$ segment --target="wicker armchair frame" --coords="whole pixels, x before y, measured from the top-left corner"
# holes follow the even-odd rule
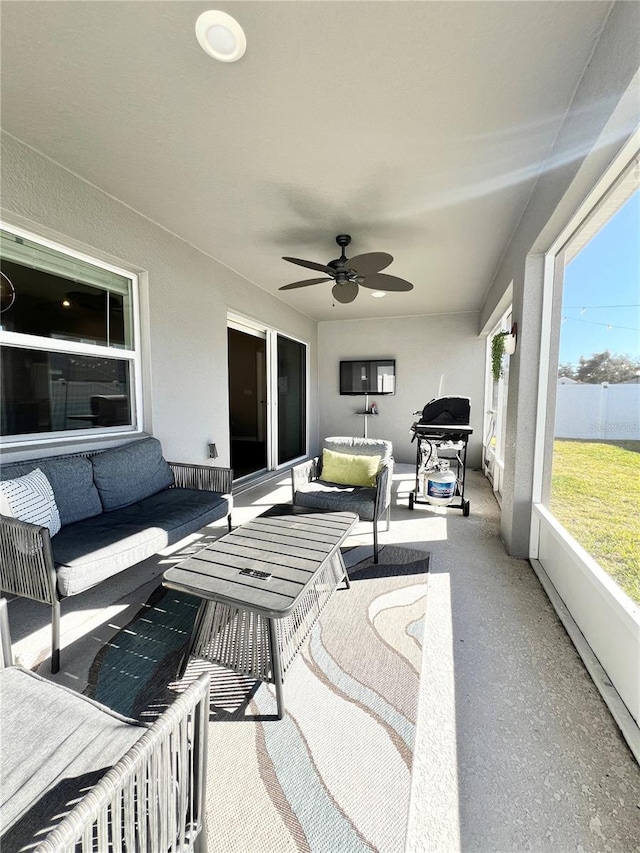
[[[206,774],[210,676],[202,673],[163,713],[129,750],[77,804],[35,849],[34,853],[101,853],[108,850],[117,853],[138,850],[153,853],[180,853],[187,851],[206,853]]]
[[[208,731],[210,696],[210,674],[203,673],[158,717],[125,754],[35,847],[34,853],[127,853],[134,851],[150,853],[207,853],[206,820],[206,794]],[[0,597],[0,668],[13,666],[13,662],[6,600]],[[6,696],[5,702],[19,701],[19,696]]]
[[[64,597],[58,592],[56,568],[48,528],[0,515],[0,594],[20,596],[46,604],[52,607],[51,672],[58,673],[60,665],[60,602]],[[169,462],[175,481],[171,488],[188,488],[215,492],[232,495],[233,469],[187,463]],[[64,459],[93,456],[101,451],[86,451],[51,458]],[[232,529],[231,512],[227,515],[228,529]]]

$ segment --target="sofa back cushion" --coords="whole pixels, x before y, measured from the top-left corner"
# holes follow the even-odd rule
[[[152,436],[124,446],[97,453],[91,457],[94,481],[98,491],[103,509],[107,511],[127,506],[161,491],[174,484],[173,472],[163,456],[160,442]]]
[[[84,457],[70,457],[49,458],[12,463],[1,466],[0,479],[4,480],[15,479],[31,472],[38,468],[45,474],[51,485],[62,526],[100,514],[103,510],[99,495],[93,480],[93,468],[90,460]]]

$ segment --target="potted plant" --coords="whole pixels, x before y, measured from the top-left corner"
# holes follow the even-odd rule
[[[492,374],[494,381],[498,382],[502,374],[502,360],[504,354],[511,355],[515,352],[516,338],[516,325],[514,324],[510,332],[506,331],[502,331],[493,336],[491,344]]]

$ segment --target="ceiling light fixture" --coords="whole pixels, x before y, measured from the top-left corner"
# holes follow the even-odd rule
[[[240,24],[231,16],[221,11],[210,10],[203,13],[198,17],[195,28],[196,36],[201,47],[209,55],[222,62],[234,62],[238,60],[244,55],[246,48],[246,36]]]
[[[381,298],[386,296],[386,292],[380,291],[375,291],[371,293],[371,296],[375,298]]]

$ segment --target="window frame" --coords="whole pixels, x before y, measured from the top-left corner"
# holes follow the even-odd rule
[[[75,355],[91,356],[127,362],[131,386],[130,402],[132,415],[130,424],[107,427],[103,426],[80,429],[18,434],[0,436],[0,445],[4,451],[44,444],[72,444],[84,439],[89,440],[117,435],[135,435],[144,432],[143,403],[139,275],[132,271],[104,261],[93,256],[7,222],[0,219],[0,229],[13,235],[38,244],[72,258],[126,278],[130,281],[130,292],[132,319],[132,347],[128,349],[124,347],[84,343],[7,331],[1,328],[1,314],[0,319],[0,350],[5,347],[21,348],[46,352],[60,352]]]
[[[565,627],[570,634],[587,668],[634,753],[638,757],[638,725],[640,721],[640,676],[636,667],[640,634],[640,613],[638,608],[586,550],[579,545],[547,507],[550,492],[556,404],[557,372],[560,335],[565,253],[567,245],[581,227],[593,220],[607,196],[625,176],[626,172],[640,161],[640,129],[637,128],[545,251],[535,436],[529,559]]]

